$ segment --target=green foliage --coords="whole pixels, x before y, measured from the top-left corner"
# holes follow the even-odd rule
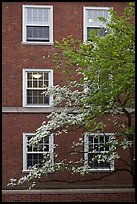
[[[86,107],[90,108],[90,113],[85,120],[86,127],[93,125],[89,119],[95,116],[102,115],[108,113],[114,113],[116,109],[123,111],[126,107],[130,108],[134,108],[135,80],[135,29],[134,18],[135,14],[134,7],[134,2],[130,2],[128,8],[126,8],[121,16],[118,16],[117,13],[110,9],[110,14],[111,18],[110,22],[107,22],[105,28],[107,30],[108,34],[102,37],[91,32],[90,35],[91,40],[83,44],[69,36],[67,39],[63,39],[61,43],[56,43],[56,47],[60,49],[61,51],[58,56],[56,52],[56,61],[61,70],[64,70],[64,73],[70,77],[70,73],[75,73],[81,77],[81,81],[88,89],[86,96],[83,100],[83,110]],[[103,18],[101,18],[102,21],[107,21]]]

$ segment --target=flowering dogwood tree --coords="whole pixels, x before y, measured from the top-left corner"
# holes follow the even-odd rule
[[[99,133],[101,132],[105,134],[105,124],[102,119],[107,113],[109,116],[108,122],[110,121],[118,126],[118,131],[112,135],[106,145],[112,148],[106,153],[96,155],[93,160],[97,160],[99,162],[111,162],[116,159],[121,159],[117,151],[117,148],[130,149],[132,163],[127,165],[131,168],[127,171],[132,175],[134,182],[134,105],[135,83],[135,37],[134,14],[134,4],[132,1],[120,17],[114,11],[110,10],[111,19],[108,23],[104,18],[99,19],[106,22],[105,30],[107,31],[107,35],[103,36],[97,35],[90,33],[90,39],[84,44],[77,40],[75,40],[70,36],[62,40],[62,42],[56,42],[55,45],[59,51],[55,53],[54,57],[55,67],[64,72],[68,80],[68,85],[61,87],[58,85],[51,87],[45,87],[44,95],[53,95],[53,107],[61,107],[60,111],[54,111],[47,116],[48,122],[43,122],[41,126],[36,131],[36,136],[30,140],[30,145],[37,145],[40,140],[44,137],[46,137],[53,133],[56,136],[67,133],[70,126],[71,127],[83,127],[84,131],[84,135],[94,132]],[[52,163],[50,159],[49,154],[45,154],[42,165],[37,164],[30,168],[30,173],[17,181],[16,179],[11,179],[9,185],[19,185],[25,182],[39,178],[43,175],[47,175],[56,171],[67,169],[74,173],[75,172],[79,173],[82,175],[89,173],[84,166],[84,157],[77,161],[66,161],[65,159],[59,162]],[[73,151],[77,152],[79,147],[84,144],[83,136],[81,135],[78,142],[73,142],[72,147]],[[119,115],[123,114],[126,119],[122,121]],[[31,187],[35,185],[33,181]]]

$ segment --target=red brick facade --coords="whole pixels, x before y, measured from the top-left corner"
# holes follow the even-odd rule
[[[22,149],[23,147],[22,136],[23,132],[33,133],[42,123],[45,120],[46,116],[50,111],[46,111],[46,109],[39,109],[39,113],[37,110],[22,107],[23,102],[22,79],[23,81],[22,69],[33,69],[37,68],[44,69],[52,69],[52,65],[51,61],[43,58],[43,56],[53,55],[55,49],[53,45],[28,45],[22,44],[22,5],[49,5],[53,6],[53,41],[61,40],[71,34],[76,39],[83,40],[83,6],[96,6],[111,7],[120,13],[127,4],[127,2],[3,2],[2,5],[2,80],[2,103],[3,108],[2,147],[3,158],[2,163],[3,173],[2,177],[3,181],[3,189],[7,189],[7,184],[10,178],[19,178],[25,174],[22,173],[23,153]],[[132,180],[130,175],[126,172],[118,172],[109,177],[105,177],[101,180],[94,180],[90,182],[91,177],[89,176],[82,177],[78,175],[72,175],[67,172],[56,173],[54,176],[50,175],[45,179],[43,184],[39,182],[38,184],[38,188],[70,188],[74,188],[113,187],[132,187]],[[74,201],[76,200],[80,202],[85,201],[103,201],[113,201],[117,200],[122,201],[134,201],[133,196],[130,194],[127,198],[126,194],[104,194],[99,194],[98,198],[94,194],[82,195],[84,194],[77,194],[51,195],[39,195],[27,195],[3,195],[3,202],[21,201],[21,200],[29,202],[34,201],[48,201],[46,202],[55,201]],[[78,132],[73,131],[70,135],[68,132],[69,139],[66,143],[66,135],[55,138],[59,146],[56,150],[58,152],[60,160],[67,153],[74,139],[78,140],[79,136]],[[66,83],[62,72],[55,70],[54,69],[53,80],[54,85],[63,85]],[[123,152],[122,157],[128,160],[129,156],[128,152]],[[108,131],[114,130],[113,124],[108,124]],[[105,173],[94,173],[93,178],[97,177]],[[120,162],[115,164],[121,166],[124,164]],[[61,183],[55,182],[54,180],[61,180]],[[45,186],[45,181],[48,181]]]

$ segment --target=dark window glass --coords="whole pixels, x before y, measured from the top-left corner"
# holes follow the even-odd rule
[[[49,96],[44,96],[46,95],[42,94],[44,90],[27,90],[27,104],[49,104]]]
[[[106,144],[107,141],[108,143],[109,137],[108,135],[99,135],[97,136],[89,136],[89,147],[88,160],[88,164],[90,168],[95,169],[93,168],[97,169],[110,168],[110,163],[104,161],[100,161],[94,160],[94,161],[92,160],[96,157],[95,156],[102,154],[107,151],[109,151],[109,146],[107,145]]]
[[[38,154],[40,153],[36,154],[27,154],[27,168],[30,166],[32,166],[36,164],[41,163],[41,162],[43,159],[43,154]]]
[[[107,35],[108,31],[104,28],[88,27],[87,30],[87,39],[90,40],[89,33],[89,32],[93,32],[91,31],[95,32],[96,35],[105,36]]]
[[[42,41],[49,42],[49,26],[27,26],[27,41]]]

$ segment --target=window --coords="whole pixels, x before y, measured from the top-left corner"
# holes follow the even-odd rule
[[[84,28],[84,42],[89,39],[89,32],[92,30],[94,30],[96,34],[99,34],[101,36],[105,36],[107,34],[107,30],[103,28],[104,25],[106,25],[97,18],[100,17],[106,17],[104,18],[109,19],[109,12],[108,12],[110,8],[108,7],[84,7],[84,24],[83,22]]]
[[[45,89],[44,85],[49,86],[53,86],[53,70],[47,69],[33,69],[35,70],[29,69],[23,69],[23,107],[50,107],[52,102],[52,96],[45,96],[43,93]]]
[[[43,158],[44,153],[49,153],[51,161],[53,162],[53,135],[50,135],[48,138],[47,136],[42,139],[38,144],[37,146],[31,145],[33,146],[28,146],[28,143],[31,138],[35,136],[35,134],[33,133],[24,133],[23,136],[23,171],[28,171],[29,166],[32,166],[39,163],[40,165]]]
[[[114,168],[114,161],[111,163],[110,163],[106,161],[98,161],[95,159],[94,161],[95,156],[100,155],[101,155],[108,152],[110,147],[107,144],[108,141],[109,143],[110,137],[113,134],[111,133],[102,133],[98,134],[93,133],[89,133],[85,135],[85,144],[84,142],[85,148],[84,147],[85,155],[85,165],[86,169],[91,170],[97,170],[101,171],[108,170],[113,170]]]
[[[23,5],[23,43],[43,44],[48,44],[53,43],[53,6],[41,6]]]

